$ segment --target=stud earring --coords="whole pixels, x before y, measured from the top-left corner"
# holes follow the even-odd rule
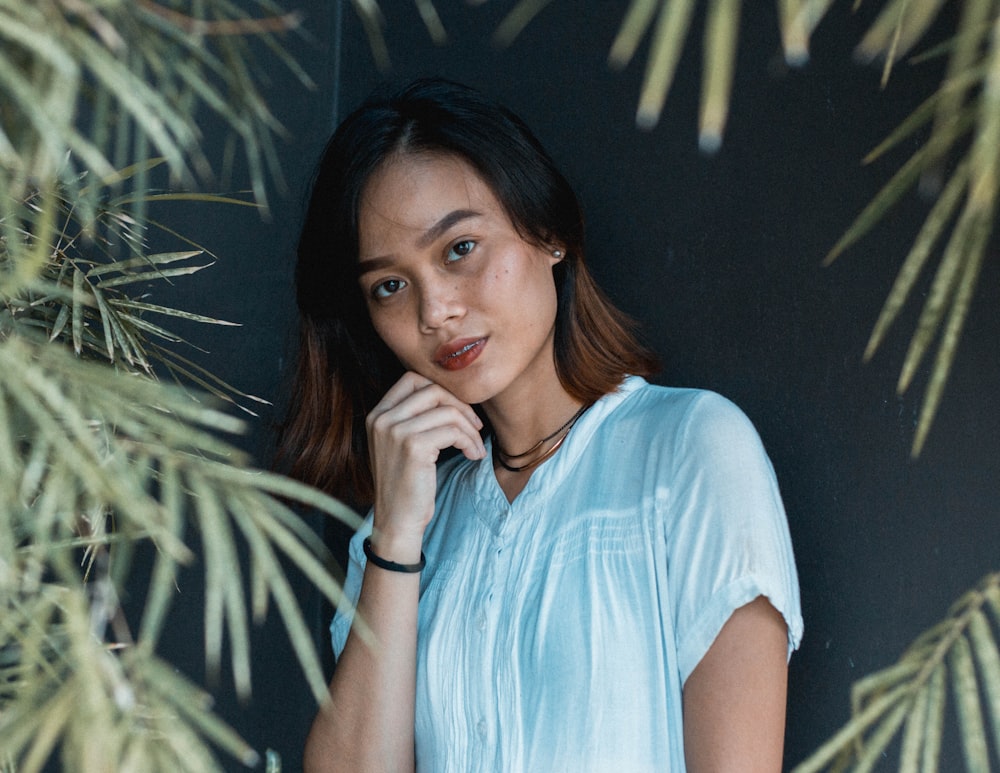
[[[561,259],[563,257],[563,253],[560,249],[556,249],[552,251],[552,255],[557,259]]]

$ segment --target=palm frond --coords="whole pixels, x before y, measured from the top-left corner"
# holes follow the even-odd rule
[[[609,52],[609,64],[616,69],[623,69],[631,62],[645,37],[651,35],[650,51],[640,92],[636,121],[641,128],[651,129],[658,123],[676,73],[676,69],[691,28],[698,0],[631,0]],[[701,105],[699,123],[699,147],[710,154],[720,148],[728,113],[738,41],[741,0],[708,0],[703,45]],[[800,65],[807,61],[809,38],[830,4],[829,0],[777,0],[785,60],[792,65]],[[546,3],[541,0],[520,0],[498,29],[497,38],[503,44],[508,44]]]
[[[889,0],[856,49],[856,55],[859,60],[869,62],[881,57],[885,60],[883,72],[883,85],[887,82],[893,65],[916,45],[928,30],[937,17],[945,3],[945,0],[922,0],[916,3],[909,0]]]
[[[60,225],[48,247],[44,268],[16,294],[3,296],[10,326],[42,330],[52,341],[65,342],[83,357],[104,359],[126,369],[150,375],[159,366],[176,381],[203,389],[253,415],[246,401],[265,402],[228,384],[163,344],[194,346],[156,319],[175,319],[227,326],[235,323],[144,300],[152,283],[191,276],[213,264],[215,257],[205,247],[180,236],[154,221],[138,221],[131,209],[138,200],[157,207],[176,201],[221,204],[254,205],[246,200],[218,194],[180,192],[162,193],[120,188],[123,183],[137,184],[140,171],[156,167],[162,161],[156,159],[123,170],[88,188],[88,194],[95,191],[96,208],[91,219],[86,219],[61,187],[54,201],[58,207]],[[154,229],[179,238],[185,250],[151,253],[146,246]],[[17,260],[0,242],[0,264]],[[35,197],[28,198],[23,207],[35,206]]]
[[[212,172],[200,149],[202,110],[214,112],[241,141],[250,171],[250,182],[258,203],[266,207],[265,177],[281,181],[273,140],[283,131],[261,97],[261,75],[248,68],[250,34],[260,39],[308,85],[308,77],[281,49],[277,36],[299,25],[300,15],[279,12],[272,3],[259,0],[250,5],[214,0],[165,5],[149,0],[127,3],[34,1],[0,3],[0,176],[0,217],[8,236],[8,250],[17,254],[20,275],[0,275],[0,284],[30,280],[43,263],[27,260],[33,243],[51,243],[54,227],[48,205],[27,211],[18,205],[36,191],[42,198],[58,184],[87,220],[97,209],[91,179],[114,177],[114,169],[132,163],[138,170],[140,188],[146,188],[147,161],[161,156],[174,180],[190,184],[197,175],[205,180]],[[135,202],[139,221],[145,202]],[[83,113],[90,121],[74,120]]]
[[[4,670],[8,687],[0,714],[0,755],[19,760],[18,772],[40,771],[48,760],[59,753],[64,769],[166,771],[184,770],[217,771],[220,767],[212,750],[212,745],[250,766],[257,761],[257,753],[211,712],[211,697],[149,651],[135,646],[110,646],[93,635],[93,602],[84,589],[45,585],[40,591],[2,608],[4,612],[3,641],[10,663]]]
[[[317,701],[326,694],[319,661],[284,567],[295,567],[335,604],[340,597],[324,544],[289,507],[306,507],[356,524],[358,518],[340,503],[307,487],[252,467],[245,455],[224,438],[244,424],[217,409],[219,397],[234,403],[249,398],[172,349],[184,340],[165,326],[171,320],[232,324],[152,301],[149,288],[195,275],[216,260],[211,252],[149,217],[149,209],[175,199],[266,207],[265,178],[281,183],[273,140],[282,130],[259,94],[266,73],[251,67],[251,34],[305,82],[308,76],[284,53],[279,36],[300,21],[268,0],[243,5],[226,0],[114,3],[91,0],[0,0],[0,398],[0,767],[35,772],[58,762],[66,770],[218,771],[217,751],[253,765],[257,754],[213,713],[209,696],[156,657],[180,569],[196,557],[186,539],[198,535],[207,589],[205,658],[210,670],[219,671],[225,651],[238,694],[250,695],[249,622],[262,620],[273,600]],[[243,145],[255,201],[180,190],[176,183],[206,178],[210,167],[200,150],[199,122],[206,110],[219,116]],[[118,595],[129,583],[133,553],[144,543],[156,551],[139,621],[128,620]],[[149,248],[153,228],[178,239],[182,248],[167,252]],[[185,388],[155,380],[158,364]],[[151,191],[152,180],[170,176],[169,190]]]
[[[642,128],[651,129],[657,125],[668,96],[699,0],[631,0],[609,53],[609,65],[615,69],[623,69],[630,63],[645,37],[652,31],[651,48],[640,93],[635,122]],[[702,96],[699,124],[699,146],[704,152],[713,153],[720,147],[728,113],[736,56],[739,22],[742,0],[707,0],[708,9],[704,37]],[[809,38],[833,0],[777,0],[781,37],[786,61],[794,67],[808,61]],[[539,13],[551,4],[553,0],[517,0],[495,30],[494,39],[499,46],[509,46]],[[352,0],[367,34],[374,58],[381,69],[389,69],[390,57],[383,34],[384,19],[377,0]],[[447,37],[432,0],[414,0],[433,40],[441,44]]]
[[[18,335],[0,343],[0,459],[7,462],[0,471],[0,535],[7,535],[0,561],[0,609],[28,609],[23,615],[0,614],[0,757],[12,755],[26,771],[48,759],[56,739],[64,750],[95,730],[80,723],[103,721],[105,728],[131,728],[120,740],[131,738],[136,726],[151,722],[149,702],[181,713],[173,720],[156,707],[156,721],[169,722],[173,734],[167,759],[184,748],[207,763],[212,758],[198,751],[195,730],[242,759],[248,753],[202,705],[178,698],[194,689],[178,681],[145,681],[174,590],[177,571],[194,556],[184,541],[187,523],[201,536],[208,600],[205,611],[206,655],[210,670],[218,670],[225,638],[237,691],[249,694],[249,619],[261,620],[273,598],[317,701],[325,695],[325,683],[308,628],[281,563],[285,558],[336,604],[341,592],[329,571],[331,559],[320,539],[287,506],[291,500],[358,524],[357,516],[335,500],[294,482],[250,467],[242,454],[217,436],[241,428],[237,420],[191,400],[182,390],[86,361],[38,336]],[[146,541],[155,545],[158,553],[138,634],[134,636],[117,603],[114,549]],[[253,595],[252,609],[245,602],[238,545],[245,545]],[[137,747],[107,746],[100,754],[152,757]],[[104,663],[115,683],[92,682],[93,663]],[[73,605],[82,605],[89,627],[62,618]],[[113,702],[125,695],[144,710],[136,716]],[[102,715],[82,704],[106,694]],[[82,657],[81,637],[93,643]],[[49,603],[47,616],[35,606]]]
[[[1000,14],[993,3],[966,2],[956,34],[936,52],[950,56],[945,80],[937,92],[869,156],[870,161],[921,127],[932,122],[930,136],[857,219],[827,257],[828,264],[876,224],[901,197],[922,181],[924,189],[936,189],[952,155],[960,156],[906,258],[885,303],[865,352],[865,360],[872,357],[910,296],[939,241],[946,240],[942,255],[902,367],[897,390],[907,391],[926,354],[936,343],[937,349],[924,397],[912,448],[914,457],[922,451],[940,403],[969,310],[994,224],[1000,192]],[[939,3],[895,3],[888,5],[862,46],[866,56],[884,55],[888,62],[911,48],[938,11]],[[897,14],[892,27],[887,20],[890,12]]]
[[[815,773],[835,770],[870,771],[902,729],[899,770],[937,770],[944,728],[947,686],[950,682],[956,708],[956,720],[968,771],[989,771],[990,743],[995,754],[1000,750],[1000,651],[997,644],[1000,629],[1000,573],[990,574],[954,604],[945,620],[918,638],[895,665],[860,680],[852,689],[852,719],[827,742],[793,769],[793,773]]]

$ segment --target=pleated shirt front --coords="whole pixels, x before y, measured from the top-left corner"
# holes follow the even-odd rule
[[[425,566],[419,604],[415,735],[417,768],[421,773],[534,772],[613,773],[684,772],[681,688],[734,610],[763,594],[785,616],[791,653],[803,632],[797,579],[786,519],[772,467],[750,422],[732,403],[709,391],[655,387],[633,376],[581,416],[557,454],[535,470],[523,491],[510,504],[496,481],[489,455],[478,463],[457,456],[440,466],[436,513],[424,537]],[[371,515],[351,543],[346,594],[357,600],[365,561],[360,542],[371,530]],[[352,620],[346,604],[331,623],[334,650],[339,656]]]

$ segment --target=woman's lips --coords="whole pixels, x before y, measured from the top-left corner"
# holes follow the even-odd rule
[[[459,370],[468,366],[481,354],[487,342],[487,338],[468,338],[452,341],[438,348],[434,355],[434,361],[443,368],[450,370]]]

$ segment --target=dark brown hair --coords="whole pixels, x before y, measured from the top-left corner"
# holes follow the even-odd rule
[[[631,321],[608,302],[584,265],[583,218],[575,193],[521,119],[472,89],[441,79],[420,79],[392,94],[374,96],[343,121],[325,148],[315,179],[299,243],[296,276],[297,300],[301,317],[299,354],[289,411],[279,442],[279,457],[292,475],[357,504],[370,504],[372,491],[364,418],[402,372],[399,362],[374,332],[358,282],[358,225],[362,192],[371,175],[387,160],[401,153],[433,153],[457,156],[470,164],[492,191],[523,238],[535,244],[559,244],[565,256],[553,269],[558,301],[555,334],[555,365],[562,386],[575,398],[589,404],[616,388],[627,374],[650,375],[656,368],[656,358],[635,340]]]

